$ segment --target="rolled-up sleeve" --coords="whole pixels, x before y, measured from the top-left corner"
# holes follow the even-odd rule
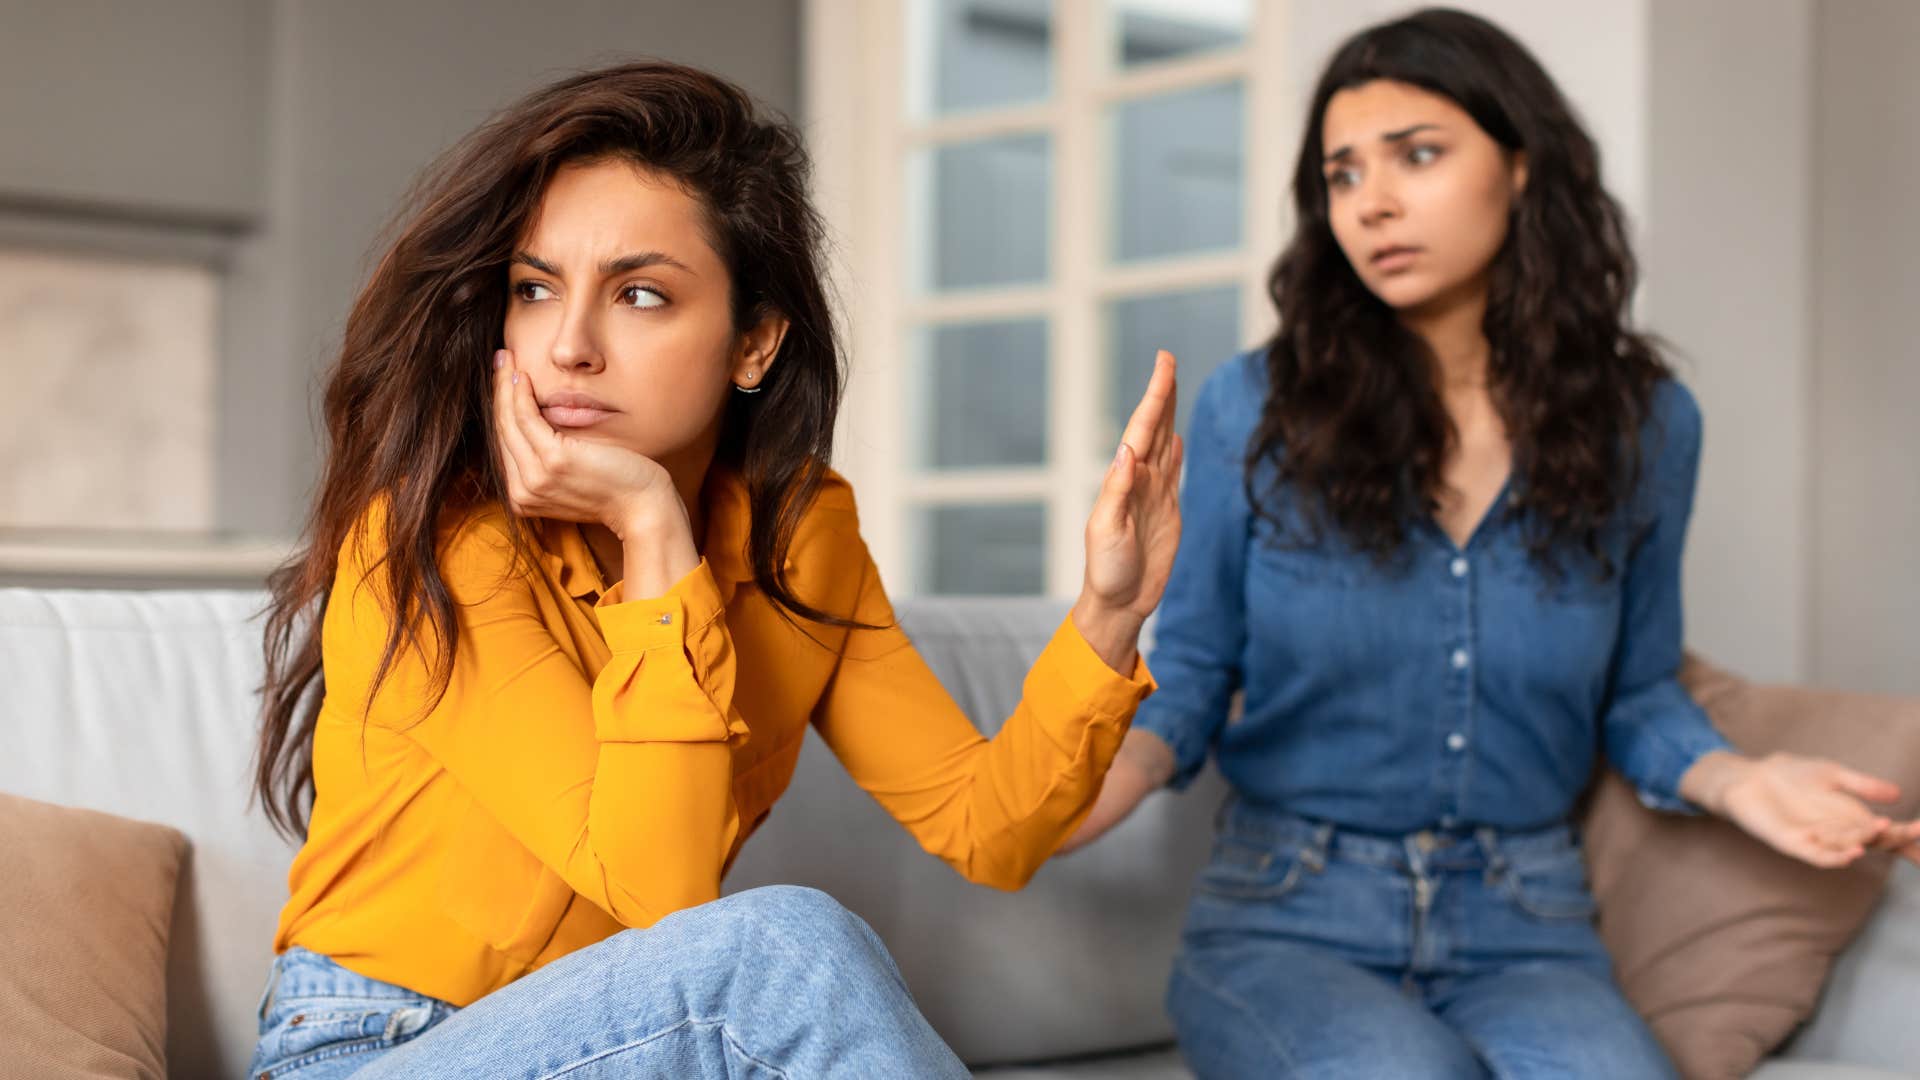
[[[1604,748],[1610,763],[1634,785],[1643,803],[1655,809],[1684,813],[1698,810],[1679,796],[1679,779],[1704,753],[1732,748],[1677,680],[1683,645],[1681,561],[1695,488],[1702,443],[1702,421],[1692,396],[1676,382],[1662,385],[1644,456],[1649,463],[1646,505],[1652,510],[1624,570],[1622,619],[1612,669],[1612,694],[1604,715]]]

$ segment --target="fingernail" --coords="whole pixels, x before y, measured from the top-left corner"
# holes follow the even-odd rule
[[[496,371],[503,366],[506,360],[507,354],[505,350],[497,350],[493,356],[493,366]]]
[[[520,373],[514,372],[511,378],[511,384],[517,386],[520,380]]]
[[[1128,444],[1122,441],[1116,449],[1113,463],[1116,467],[1123,462],[1129,450]]]

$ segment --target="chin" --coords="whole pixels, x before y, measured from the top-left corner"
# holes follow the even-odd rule
[[[1405,312],[1421,308],[1436,299],[1440,291],[1429,282],[1401,276],[1369,284],[1370,290],[1384,303],[1397,312]]]

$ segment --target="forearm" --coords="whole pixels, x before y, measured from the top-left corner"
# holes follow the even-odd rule
[[[1170,747],[1158,736],[1143,730],[1130,730],[1106,775],[1095,805],[1072,836],[1060,847],[1059,853],[1069,852],[1092,842],[1123,821],[1147,796],[1167,783],[1175,772],[1175,757]]]

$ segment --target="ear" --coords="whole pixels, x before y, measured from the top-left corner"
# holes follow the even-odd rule
[[[737,388],[753,391],[763,385],[772,366],[777,359],[781,345],[790,325],[790,320],[778,310],[769,310],[761,318],[759,322],[740,336],[730,379]]]
[[[1511,153],[1509,166],[1510,170],[1510,179],[1513,195],[1516,199],[1525,191],[1528,179],[1528,158],[1526,150],[1518,150]]]

